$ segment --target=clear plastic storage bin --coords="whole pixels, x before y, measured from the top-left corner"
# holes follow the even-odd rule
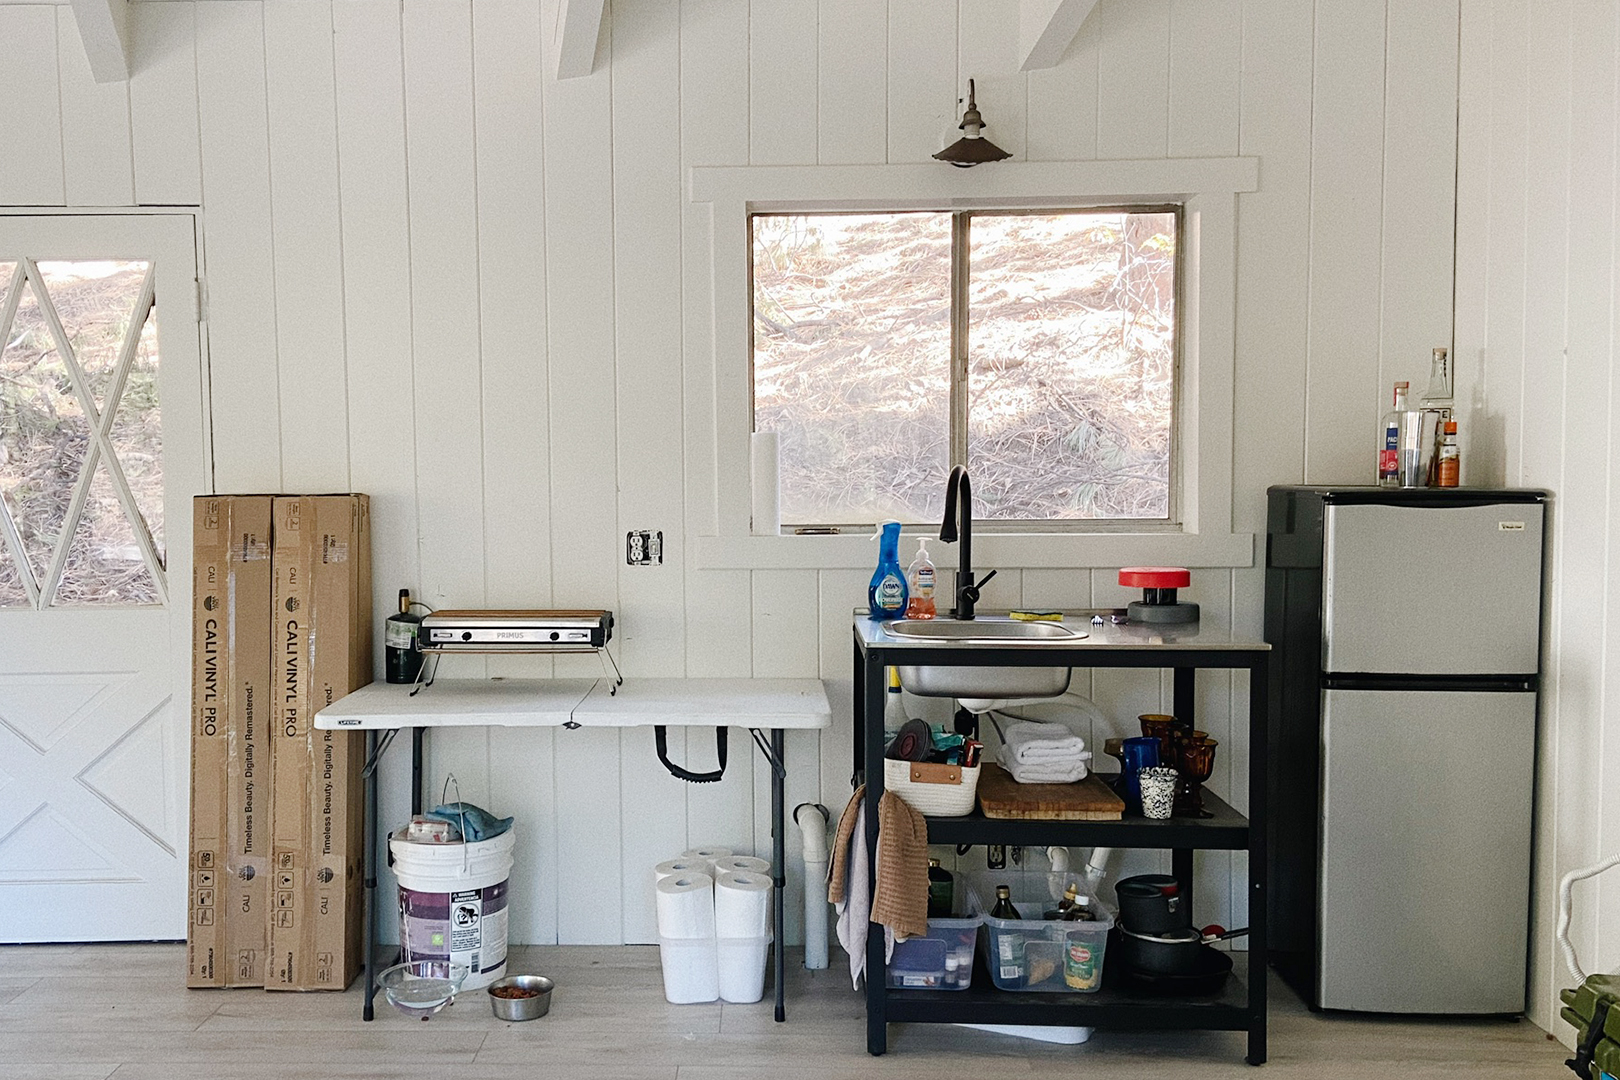
[[[977,916],[966,918],[929,919],[927,936],[896,942],[887,971],[887,987],[892,988],[967,990],[971,984],[975,944],[978,928],[984,920]]]
[[[1087,921],[1058,921],[1041,919],[1041,913],[1055,908],[1070,880],[1079,883],[1085,896],[1084,878],[1073,874],[987,871],[966,873],[968,909],[983,916],[985,962],[996,988],[1009,991],[1091,993],[1101,988],[1108,933],[1113,924],[1113,912],[1096,896],[1088,896],[1088,905],[1098,917]],[[1025,917],[1017,920],[991,917],[988,913],[995,905],[997,885],[1008,885],[1012,902]]]

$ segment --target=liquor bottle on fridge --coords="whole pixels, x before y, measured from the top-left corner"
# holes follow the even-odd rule
[[[1438,454],[1437,477],[1437,486],[1443,488],[1457,488],[1460,482],[1460,453],[1457,440],[1457,422],[1447,420],[1443,426],[1443,440]]]
[[[1379,434],[1377,468],[1377,481],[1380,486],[1389,487],[1400,486],[1399,454],[1401,445],[1402,421],[1407,410],[1406,401],[1409,384],[1403,381],[1394,383],[1393,406],[1385,415],[1380,425]]]
[[[1315,1008],[1391,1013],[1506,1014],[1523,1012],[1526,1000],[1545,492],[1431,488],[1395,492],[1364,487],[1290,486],[1269,489],[1264,631],[1277,677],[1275,724],[1268,742],[1268,941],[1271,963]]]

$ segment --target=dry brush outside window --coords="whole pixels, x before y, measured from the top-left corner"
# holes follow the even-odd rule
[[[1171,207],[1071,211],[760,214],[752,215],[753,395],[755,429],[779,435],[781,520],[787,525],[862,524],[893,517],[912,524],[936,521],[943,511],[944,482],[952,463],[964,463],[973,474],[976,518],[993,521],[1166,521],[1170,518],[1172,442],[1177,348],[1176,293],[1179,213]],[[953,292],[966,308],[953,320]]]

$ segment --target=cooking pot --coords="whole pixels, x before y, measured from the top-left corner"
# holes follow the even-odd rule
[[[1192,974],[1198,971],[1205,947],[1208,943],[1248,934],[1247,928],[1233,931],[1201,932],[1188,927],[1161,934],[1141,933],[1120,925],[1120,958],[1123,966],[1130,970],[1151,974],[1180,975]]]
[[[1168,875],[1139,875],[1121,880],[1116,887],[1120,924],[1139,934],[1163,934],[1191,927],[1190,905],[1180,896],[1177,879]]]

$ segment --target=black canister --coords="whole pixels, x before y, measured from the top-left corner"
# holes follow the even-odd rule
[[[1160,935],[1185,929],[1191,926],[1191,908],[1181,896],[1177,879],[1168,875],[1139,875],[1119,881],[1115,889],[1119,905],[1119,920],[1122,926],[1139,934]]]

